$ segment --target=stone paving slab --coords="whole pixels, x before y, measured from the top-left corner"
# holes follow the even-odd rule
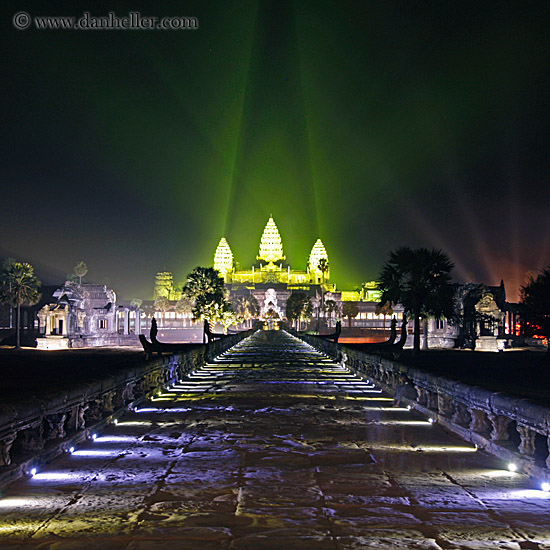
[[[369,383],[285,332],[256,333],[134,412],[130,412],[96,438],[41,469],[34,478],[16,481],[0,498],[0,549],[84,550],[88,548],[237,550],[246,549],[415,549],[550,548],[550,495],[534,488],[528,477],[506,471],[503,464],[429,422],[417,412],[391,406],[391,399]]]

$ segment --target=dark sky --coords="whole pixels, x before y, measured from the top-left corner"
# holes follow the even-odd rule
[[[216,243],[225,235],[242,267],[252,265],[267,218],[272,213],[280,229],[287,258],[293,268],[304,269],[311,246],[319,236],[327,246],[333,279],[344,289],[376,277],[390,250],[399,245],[441,247],[456,262],[455,279],[497,284],[504,278],[512,300],[527,271],[550,265],[550,61],[550,1],[431,1],[239,1],[152,3],[64,3],[19,1],[3,3],[2,54],[3,99],[1,233],[0,254],[33,262],[45,282],[60,282],[81,258],[89,265],[88,281],[109,282],[122,298],[151,297],[156,271],[170,269],[180,281],[196,265],[211,265]],[[22,10],[34,15],[126,15],[131,11],[158,17],[170,15],[198,17],[199,30],[109,31],[15,30],[12,15]]]

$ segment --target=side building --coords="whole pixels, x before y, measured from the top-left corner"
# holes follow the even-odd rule
[[[134,327],[136,327],[136,312],[127,307],[117,306],[115,292],[104,285],[96,284],[84,284],[68,281],[53,293],[52,300],[47,303],[38,311],[39,329],[40,336],[36,340],[38,349],[50,350],[88,347],[137,345],[138,341],[135,328],[131,330],[131,314],[134,318]]]

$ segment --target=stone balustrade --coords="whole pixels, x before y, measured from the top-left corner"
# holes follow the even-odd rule
[[[144,360],[102,379],[93,380],[65,391],[46,396],[0,404],[0,487],[15,480],[40,463],[49,461],[75,444],[83,440],[139,403],[222,353],[253,332],[247,331],[212,342],[208,345],[192,345],[184,352],[171,355],[159,355],[150,360]]]
[[[364,352],[311,335],[300,334],[290,330],[297,336],[335,360],[342,361],[354,371],[372,380],[393,395],[401,374],[405,372],[417,391],[417,398],[410,405],[484,450],[516,465],[519,470],[539,479],[550,480],[550,407],[543,406],[526,399],[492,391],[428,373],[419,369],[410,368],[394,360],[383,358],[379,355]]]

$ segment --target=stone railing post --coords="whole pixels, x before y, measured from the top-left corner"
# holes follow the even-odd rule
[[[488,421],[486,413],[484,411],[477,409],[471,409],[470,412],[471,416],[471,420],[470,424],[469,429],[477,433],[482,434],[488,433],[491,431],[491,427]]]
[[[46,439],[50,440],[55,439],[63,439],[66,435],[65,426],[65,422],[67,418],[67,413],[57,413],[59,414],[50,415],[45,417],[47,428]]]
[[[45,443],[43,435],[43,426],[41,421],[40,424],[37,425],[24,430],[20,431],[18,435],[21,439],[21,448],[25,451],[32,451],[43,450]]]
[[[428,398],[427,395],[425,388],[419,386],[415,386],[417,391],[417,400],[419,404],[423,406],[427,405]]]
[[[490,421],[492,425],[492,430],[490,436],[492,441],[509,441],[508,427],[511,423],[511,419],[505,416],[494,414],[496,413],[492,413],[488,415]]]
[[[451,395],[446,394],[442,393],[438,393],[438,408],[439,414],[445,417],[451,417],[453,413],[453,400]]]
[[[535,449],[535,437],[536,433],[528,427],[524,425],[517,423],[517,430],[520,435],[521,440],[518,449],[521,454],[530,459],[534,459]]]
[[[455,405],[454,413],[452,417],[452,421],[457,424],[464,427],[469,426],[472,419],[469,409],[462,403],[456,400]]]
[[[438,409],[438,395],[436,391],[425,390],[427,398],[427,406],[430,410],[437,411]]]
[[[11,463],[10,451],[13,444],[16,438],[17,434],[13,433],[6,436],[0,441],[0,466],[9,466]]]

